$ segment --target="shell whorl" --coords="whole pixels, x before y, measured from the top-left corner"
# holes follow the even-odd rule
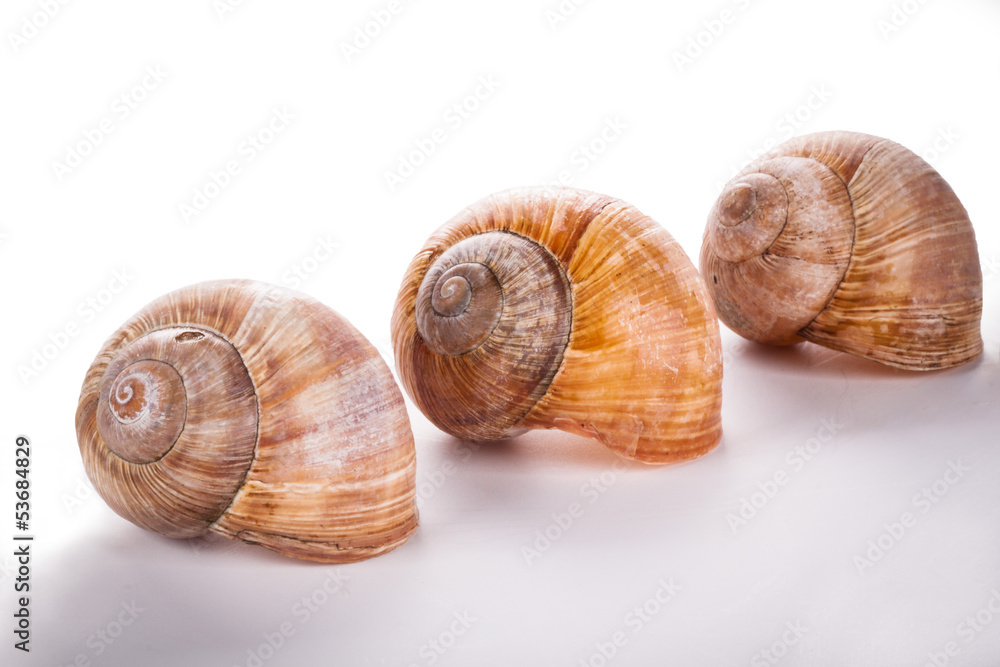
[[[680,246],[657,223],[628,204],[603,195],[572,189],[520,188],[497,193],[472,204],[437,231],[410,264],[397,298],[392,321],[393,343],[401,383],[422,412],[441,429],[457,437],[481,440],[507,438],[532,428],[555,428],[598,440],[625,457],[660,464],[700,456],[718,444],[721,437],[721,349],[715,312],[701,279]],[[461,330],[463,317],[473,325]]]
[[[440,354],[455,355],[463,354],[476,348],[486,341],[499,321],[503,310],[503,292],[496,275],[486,266],[477,262],[463,262],[448,269],[435,278],[429,275],[424,284],[429,295],[422,292],[418,308],[418,327],[429,347]]]
[[[787,221],[789,205],[787,189],[777,178],[765,173],[752,173],[728,185],[718,201],[711,217],[713,223],[709,232],[714,236],[713,245],[717,254],[728,262],[741,262],[762,253],[769,248],[784,228]]]
[[[753,170],[734,179],[723,192],[709,216],[701,263],[722,319],[742,336],[774,344],[798,343],[800,331],[813,320],[833,296],[848,266],[853,239],[853,215],[850,196],[842,180],[827,166],[809,158],[778,156],[756,163]]]
[[[94,467],[100,492],[117,512],[138,525],[172,537],[191,537],[203,533],[228,507],[250,468],[257,439],[258,411],[254,387],[237,351],[216,332],[187,328],[170,327],[145,334],[121,349],[107,367],[99,386],[96,412],[97,432],[106,446],[95,451]],[[205,447],[214,440],[217,447]]]
[[[807,340],[901,368],[923,370],[955,366],[976,357],[983,349],[978,327],[982,308],[982,281],[973,229],[963,205],[942,177],[921,158],[894,142],[869,135],[847,132],[824,132],[791,140],[747,167],[729,183],[710,213],[701,254],[701,268],[722,320],[738,334],[768,344],[792,344]],[[781,198],[774,183],[779,184],[787,197]]]
[[[108,391],[102,393],[98,427],[108,446],[119,457],[132,463],[149,463],[160,459],[170,451],[182,432],[187,410],[187,396],[182,378],[171,364],[157,360],[143,359],[130,364],[114,377],[109,373]]]
[[[376,555],[400,545],[416,528],[414,446],[402,396],[375,348],[340,315],[306,296],[252,281],[213,281],[177,290],[150,303],[109,338],[86,374],[77,412],[77,433],[84,466],[97,491],[115,512],[144,528],[173,537],[188,537],[211,531],[296,557],[325,562],[347,562]]]
[[[439,371],[465,378],[456,391],[485,397],[475,412],[464,416],[456,427],[465,436],[492,439],[511,436],[513,427],[528,413],[548,388],[560,364],[569,338],[572,316],[572,296],[569,283],[557,260],[539,242],[509,231],[490,231],[470,236],[450,246],[430,263],[416,296],[416,326],[423,345],[418,363],[439,366]],[[464,396],[445,392],[424,399],[438,411],[450,411]]]
[[[570,328],[572,298],[568,282],[556,259],[538,243],[517,234],[502,231],[478,234],[457,243],[449,248],[431,264],[417,294],[416,313],[418,331],[429,348],[438,354],[452,356],[465,354],[485,345],[510,345],[526,347],[532,340],[546,340],[552,350],[534,366],[551,364],[551,356],[559,354],[566,344]]]

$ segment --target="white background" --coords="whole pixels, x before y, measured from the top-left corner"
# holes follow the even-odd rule
[[[222,14],[212,0],[154,3],[102,0],[66,3],[48,20],[33,0],[7,0],[0,15],[0,271],[3,325],[0,534],[12,546],[14,438],[24,433],[32,438],[31,654],[13,650],[13,546],[1,550],[0,664],[9,665],[640,665],[922,665],[953,642],[950,665],[1000,665],[1000,593],[1000,418],[1000,238],[997,203],[999,5],[991,1],[905,2],[907,15],[886,0],[679,3],[591,0],[554,20],[559,2],[405,1],[370,43],[349,59],[342,50],[387,2],[248,2]],[[389,555],[341,568],[307,564],[215,537],[183,543],[142,531],[111,512],[89,486],[78,455],[73,418],[84,373],[106,337],[140,307],[163,293],[201,280],[241,276],[296,287],[343,313],[389,358],[389,318],[404,268],[432,231],[467,204],[498,189],[553,181],[565,170],[570,184],[623,198],[658,220],[697,258],[705,218],[722,184],[753,152],[791,136],[832,128],[888,136],[928,158],[963,199],[976,228],[985,274],[984,357],[962,368],[925,375],[896,371],[807,344],[791,349],[762,349],[725,330],[724,443],[703,459],[670,468],[623,464],[597,442],[549,431],[474,450],[438,431],[408,403],[417,446],[421,526],[409,541]],[[241,171],[190,221],[180,212],[231,159]],[[385,179],[438,127],[446,140],[393,190]],[[243,142],[267,126],[277,108],[295,116],[252,161]],[[789,477],[745,525],[732,526],[732,516],[781,471]],[[103,121],[112,130],[69,172],[58,167]],[[824,423],[838,431],[802,466],[794,451],[826,433]],[[553,519],[578,501],[584,512],[564,530]],[[891,548],[870,566],[858,565],[879,539]],[[691,39],[706,45],[683,67],[676,59]],[[894,538],[886,530],[907,511],[916,523]],[[931,505],[914,498],[935,483],[946,493]],[[680,588],[665,605],[655,601],[663,581]],[[479,92],[466,119],[448,110]],[[617,633],[626,640],[609,660],[600,655]],[[952,463],[968,469],[952,484],[942,481]],[[980,612],[980,631],[963,620]],[[653,610],[640,624],[633,608]],[[594,140],[593,160],[579,151]]]

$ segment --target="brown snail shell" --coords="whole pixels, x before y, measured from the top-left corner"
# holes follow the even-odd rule
[[[786,346],[806,340],[899,368],[917,370],[948,368],[967,362],[983,352],[980,325],[982,306],[982,277],[973,227],[961,202],[946,181],[920,157],[890,140],[852,132],[825,132],[792,139],[743,169],[727,186],[710,213],[701,253],[700,267],[723,322],[744,337],[764,343]]]
[[[441,429],[461,439],[488,440],[507,438],[535,428],[554,428],[597,439],[622,456],[649,463],[663,463],[698,457],[721,441],[721,348],[716,314],[698,273],[678,243],[659,225],[627,203],[603,195],[567,188],[552,190],[540,187],[508,190],[484,198],[459,213],[434,234],[408,267],[393,312],[392,333],[399,379],[417,406]]]
[[[340,315],[305,295],[251,281],[214,281],[183,288],[151,302],[109,338],[86,374],[76,418],[78,439],[85,469],[98,492],[116,513],[144,528],[172,537],[192,537],[211,531],[298,558],[334,563],[355,561],[386,552],[402,543],[416,528],[414,443],[402,395],[376,349]]]

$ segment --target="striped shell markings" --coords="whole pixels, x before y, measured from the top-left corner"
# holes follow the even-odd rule
[[[849,132],[825,132],[792,139],[743,169],[726,187],[710,212],[699,265],[723,322],[744,337],[767,344],[790,345],[805,340],[902,369],[929,370],[953,367],[975,359],[984,350],[979,328],[982,311],[982,276],[974,231],[967,212],[948,183],[928,163],[899,144],[873,136]]]
[[[339,314],[305,295],[257,282],[233,280],[201,283],[165,295],[142,309],[109,338],[86,374],[75,421],[83,463],[96,490],[115,512],[141,527],[175,538],[192,537],[211,531],[298,558],[331,563],[351,562],[378,555],[399,546],[416,528],[414,443],[401,393],[375,348]]]
[[[678,243],[657,223],[620,199],[564,187],[552,190],[540,187],[508,190],[488,196],[460,212],[433,235],[412,261],[401,284],[391,324],[398,376],[414,402],[435,425],[456,437],[477,440],[507,439],[531,429],[558,429],[598,440],[622,456],[648,463],[665,463],[700,457],[721,442],[721,348],[716,314],[700,276]]]

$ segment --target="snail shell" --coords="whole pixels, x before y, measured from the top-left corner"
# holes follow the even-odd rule
[[[340,315],[307,296],[251,281],[215,281],[190,286],[161,297],[136,314],[109,338],[86,374],[75,420],[84,466],[97,491],[116,513],[144,528],[172,537],[192,537],[211,531],[295,557],[331,563],[355,561],[383,553],[401,544],[416,528],[414,443],[401,393],[376,349]]]
[[[434,234],[408,267],[393,312],[392,331],[398,374],[406,391],[427,417],[441,429],[461,439],[492,440],[515,436],[529,429],[554,428],[597,439],[622,456],[649,463],[663,463],[701,456],[721,441],[721,348],[715,311],[699,275],[679,244],[657,223],[624,202],[603,195],[571,189],[524,188],[497,193],[467,207]]]
[[[792,139],[745,168],[727,186],[710,213],[701,253],[700,267],[723,322],[744,337],[764,343],[787,346],[805,340],[900,368],[915,370],[946,368],[968,362],[983,351],[980,329],[982,305],[982,278],[974,231],[964,207],[946,181],[921,158],[893,141],[859,133],[825,132]]]

